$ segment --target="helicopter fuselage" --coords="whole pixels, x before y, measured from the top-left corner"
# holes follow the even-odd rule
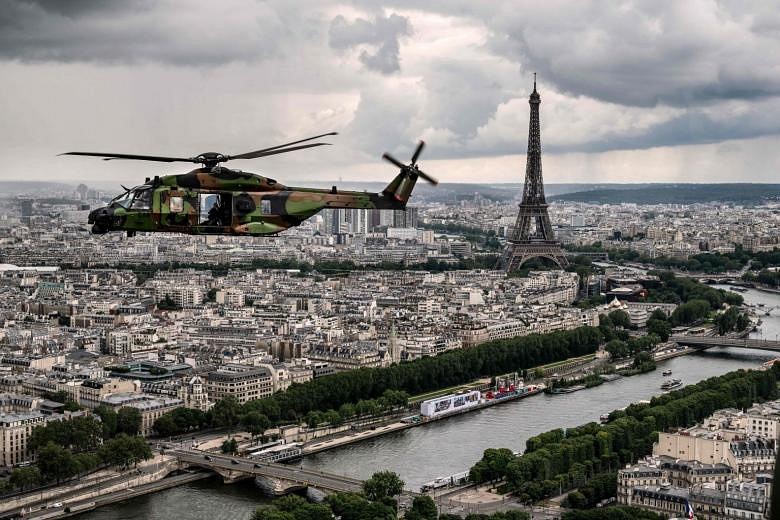
[[[297,225],[326,208],[385,209],[404,209],[416,181],[400,173],[382,193],[375,193],[339,190],[335,187],[328,189],[287,187],[267,177],[222,167],[196,169],[186,174],[157,177],[129,190],[112,200],[107,206],[93,210],[87,218],[95,235],[113,231],[142,232],[171,232],[191,234],[246,235],[253,236],[272,235]]]

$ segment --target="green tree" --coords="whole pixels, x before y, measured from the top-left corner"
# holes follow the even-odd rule
[[[161,416],[154,422],[153,427],[158,436],[165,437],[169,437],[179,432],[179,429],[171,414],[167,413]]]
[[[271,425],[270,419],[265,415],[256,411],[251,411],[242,416],[241,422],[247,430],[253,437],[262,436]]]
[[[651,320],[668,321],[668,317],[666,313],[660,309],[658,308],[653,310],[653,311],[648,319],[649,320]]]
[[[694,299],[679,305],[674,311],[671,316],[670,321],[675,326],[692,324],[707,318],[711,309],[711,304],[708,300],[698,299]]]
[[[414,498],[412,504],[411,509],[405,516],[406,519],[414,518],[422,520],[437,520],[438,516],[438,511],[435,503],[431,497],[427,495],[421,495]],[[413,515],[409,516],[411,512]]]
[[[104,439],[108,439],[116,435],[117,431],[117,415],[116,411],[109,407],[104,405],[101,405],[95,408],[94,413],[101,418],[102,430]]]
[[[656,368],[656,364],[653,357],[648,351],[643,351],[636,354],[633,363],[633,367],[641,372],[646,372],[654,370]]]
[[[229,433],[232,433],[234,426],[238,424],[240,416],[241,406],[238,400],[235,396],[229,395],[217,401],[211,410],[213,426],[228,428]]]
[[[103,428],[99,421],[93,416],[86,416],[80,417],[76,416],[65,422],[70,432],[70,442],[67,446],[74,451],[95,451],[101,443],[103,434]]]
[[[97,457],[95,454],[87,452],[80,452],[73,455],[76,471],[76,475],[80,477],[80,476],[93,470],[97,467],[98,462]]]
[[[131,407],[122,407],[117,413],[117,433],[123,433],[129,436],[137,435],[140,431],[142,422],[141,412],[137,408]]]
[[[654,334],[658,336],[662,342],[666,342],[671,334],[671,324],[666,320],[660,320],[652,318],[647,321],[647,330],[648,334]]]
[[[251,517],[251,520],[297,520],[295,516],[291,513],[282,511],[270,506],[265,506],[263,507],[257,508]]]
[[[238,450],[238,444],[235,438],[227,439],[221,444],[221,452],[225,454],[229,454],[231,455],[235,454]]]
[[[610,341],[605,345],[605,349],[610,355],[612,359],[618,359],[623,358],[629,355],[630,351],[626,343],[626,342],[616,339]]]
[[[508,466],[516,458],[511,450],[504,448],[499,449],[489,448],[484,451],[483,456],[472,468],[470,472],[469,479],[474,482],[478,483],[497,480],[503,478],[506,474]]]
[[[89,416],[74,417],[69,420],[57,421],[52,421],[43,426],[38,426],[33,429],[28,445],[33,449],[39,449],[51,442],[56,445],[76,451],[85,450],[95,450],[100,443],[102,435],[102,426],[96,418]]]
[[[614,310],[608,314],[611,321],[615,327],[621,327],[627,329],[632,328],[630,317],[626,311],[620,310]]]
[[[562,520],[664,520],[665,517],[649,511],[634,507],[622,506],[615,506],[607,508],[584,510],[574,510],[563,513]]]
[[[396,512],[394,508],[379,502],[372,502],[361,496],[353,493],[335,493],[327,497],[326,501],[330,507],[334,515],[341,520],[396,520]]]
[[[98,450],[97,457],[100,462],[106,464],[119,466],[125,468],[132,464],[134,465],[141,461],[150,459],[153,455],[150,447],[143,438],[137,436],[133,437],[129,436],[124,433],[120,433],[115,437],[105,442]]]
[[[744,331],[750,324],[750,320],[747,315],[742,311],[737,318],[735,328],[738,331]]]
[[[581,509],[587,507],[587,500],[585,496],[579,491],[575,490],[568,494],[565,500],[565,507],[577,509]]]
[[[23,490],[38,484],[42,479],[40,471],[37,466],[30,466],[26,467],[16,468],[12,470],[8,481],[15,487]]]
[[[63,479],[69,478],[77,473],[79,468],[70,450],[59,446],[50,441],[38,451],[38,455],[36,464],[44,480],[54,480],[58,483]]]
[[[391,471],[381,471],[375,473],[363,483],[363,490],[369,500],[376,501],[386,498],[390,498],[399,495],[403,490],[404,483],[397,474]]]

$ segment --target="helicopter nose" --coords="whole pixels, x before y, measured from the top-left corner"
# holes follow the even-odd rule
[[[88,223],[92,224],[100,220],[104,220],[110,216],[109,211],[107,207],[102,207],[91,211],[88,216]]]
[[[93,225],[91,230],[93,234],[103,234],[108,232],[111,228],[111,218],[113,214],[112,208],[108,207],[101,207],[103,208],[98,208],[90,212],[88,216],[88,223]]]

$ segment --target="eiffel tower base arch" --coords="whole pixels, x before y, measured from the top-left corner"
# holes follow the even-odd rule
[[[532,244],[512,244],[508,245],[506,251],[499,261],[498,269],[505,270],[508,274],[521,269],[524,263],[533,258],[544,258],[554,262],[560,269],[564,269],[570,264],[558,242],[551,244],[540,245]]]

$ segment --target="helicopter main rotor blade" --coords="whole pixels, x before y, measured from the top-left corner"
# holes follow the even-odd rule
[[[293,145],[327,136],[339,135],[337,132],[332,132],[323,134],[300,140],[255,151],[230,156],[231,159],[247,159],[261,157],[264,155],[257,155],[265,152],[282,148],[286,148]],[[289,151],[304,148],[302,147],[298,147],[287,150]],[[268,156],[272,154],[264,154]]]
[[[438,185],[438,180],[432,177],[424,172],[420,170],[417,170],[416,173],[419,177],[421,177],[431,184],[435,186]]]
[[[421,140],[420,140],[418,145],[412,157],[411,162],[412,164],[416,164],[417,160],[425,146],[425,142]]]
[[[396,159],[388,153],[384,153],[382,156],[383,159],[389,162],[402,169],[405,169],[409,167],[398,160]]]
[[[100,157],[106,160],[120,159],[137,160],[160,162],[197,162],[190,158],[181,158],[173,157],[155,156],[124,154],[105,153],[87,152],[66,152],[58,155],[88,156],[95,157]]]
[[[327,145],[331,143],[314,143],[312,144],[304,145],[279,149],[274,149],[263,151],[260,150],[236,156],[229,156],[229,160],[238,159],[249,159],[263,157],[271,155],[284,153],[303,149]]]

